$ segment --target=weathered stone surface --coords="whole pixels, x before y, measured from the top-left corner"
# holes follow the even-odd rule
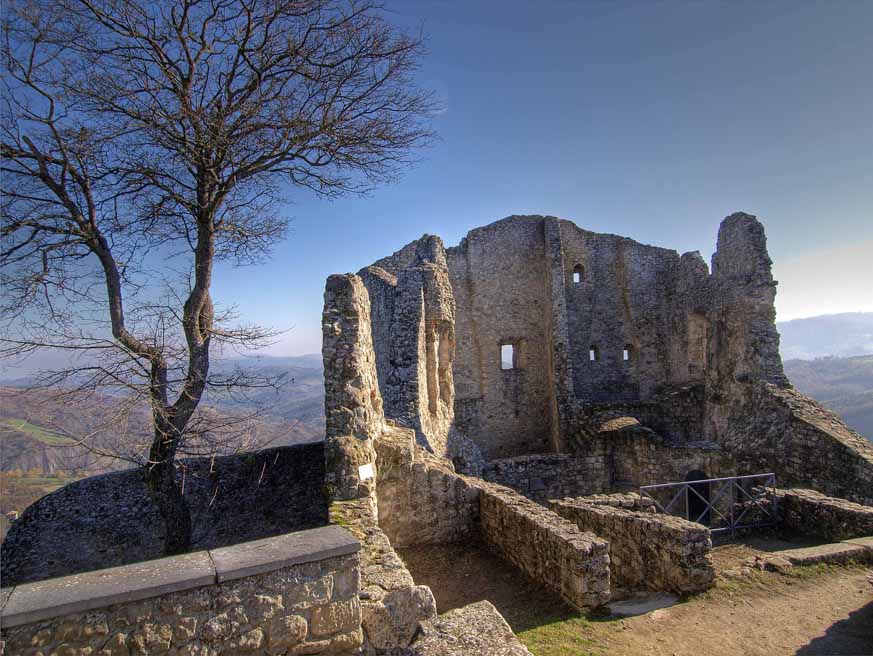
[[[341,500],[370,496],[374,489],[376,479],[362,476],[362,467],[375,464],[373,441],[384,429],[384,416],[376,369],[376,364],[370,327],[370,303],[367,291],[359,277],[350,274],[330,276],[327,281],[322,326],[325,387],[326,441],[326,483],[331,498]]]
[[[72,613],[78,613],[115,604],[149,598],[215,583],[215,569],[207,551],[188,554],[89,572],[40,582],[18,585],[3,608],[3,625],[7,627],[16,626]]]
[[[357,553],[361,544],[349,533],[338,526],[334,525],[240,544],[210,551],[210,555],[213,561],[218,581],[222,582],[275,570],[277,568]]]
[[[609,546],[607,541],[589,532],[582,532],[572,523],[554,513],[507,488],[483,482],[475,483],[480,490],[480,528],[483,539],[497,554],[515,565],[531,578],[560,595],[568,603],[580,610],[598,606],[606,602],[610,594]]]
[[[159,558],[164,554],[164,524],[137,471],[129,470],[84,479],[67,485],[31,504],[11,526],[3,542],[0,572],[4,585],[29,582]],[[214,548],[321,526],[327,523],[327,501],[324,494],[324,444],[314,443],[267,449],[259,452],[213,458],[186,459],[179,464],[184,470],[184,493],[192,515],[192,551]]]
[[[12,596],[1,621],[7,653],[55,653],[116,655],[149,654],[190,654],[215,656],[223,654],[338,654],[352,656],[363,643],[357,581],[360,563],[357,552],[327,557],[323,549],[320,559],[302,558],[300,562],[288,566],[288,555],[266,549],[276,557],[275,567],[270,571],[216,583],[214,573],[197,588],[175,591],[172,587],[154,591],[150,598],[124,600],[122,593],[100,598],[104,606],[61,615],[72,606],[62,606],[53,593],[42,606],[53,608],[54,616],[41,619],[23,617]],[[188,561],[193,557],[210,559],[206,552],[157,561],[161,569],[133,571],[130,566],[118,568],[131,574],[115,584],[135,588],[150,579],[159,580],[199,566]],[[33,598],[39,587],[60,586],[62,592],[72,594],[62,579],[18,586],[13,593],[31,588]],[[79,585],[74,590],[81,596],[90,588]],[[96,577],[100,572],[93,572],[70,578]],[[256,553],[255,562],[260,569],[262,559]],[[288,540],[278,540],[277,545],[290,545]],[[253,556],[250,548],[242,556]]]
[[[783,528],[805,535],[812,535],[831,541],[837,541],[866,536],[873,536],[873,507],[850,502],[844,499],[829,497],[813,490],[801,489],[780,489],[772,492],[778,503]]]
[[[443,614],[436,618],[422,624],[420,635],[411,646],[409,656],[531,656],[530,652],[521,644],[497,609],[489,601],[481,601]]]
[[[386,595],[379,603],[363,605],[363,620],[362,625],[370,645],[377,649],[382,649],[409,645],[418,630],[420,622],[433,618],[436,614],[436,603],[430,589],[426,586],[413,586],[399,589]]]
[[[581,530],[591,532],[609,541],[610,575],[613,588],[630,590],[644,588],[651,590],[684,593],[699,592],[710,587],[716,578],[710,555],[712,544],[709,530],[702,525],[676,517],[652,512],[643,512],[597,502],[591,503],[585,498],[553,500],[549,506],[554,512],[571,521]]]

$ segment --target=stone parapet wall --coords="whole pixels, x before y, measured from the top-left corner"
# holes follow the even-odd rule
[[[151,499],[139,471],[129,470],[96,476],[73,482],[35,502],[13,523],[3,543],[0,574],[5,585],[25,583],[158,558],[164,554],[164,522]],[[327,501],[324,494],[325,460],[323,443],[311,443],[219,457],[181,460],[177,476],[192,517],[192,552],[327,525]]]
[[[67,654],[71,656],[149,654],[219,655],[224,654],[354,654],[362,644],[358,542],[340,527],[330,526],[209,551],[194,553],[18,586],[11,590],[1,615],[6,654]]]
[[[813,535],[833,542],[858,537],[873,536],[873,507],[855,503],[842,499],[827,496],[817,491],[806,489],[782,489],[772,492],[778,502],[783,528],[806,535]]]
[[[487,483],[480,483],[480,519],[481,533],[485,543],[503,558],[512,563],[531,578],[559,594],[568,603],[578,609],[596,607],[608,601],[610,593],[610,571],[609,546],[607,541],[589,532],[583,532],[573,524],[538,504],[507,488]]]
[[[550,510],[573,522],[581,531],[590,531],[609,541],[610,574],[614,587],[620,589],[646,589],[681,593],[699,592],[712,586],[715,576],[710,554],[712,546],[709,530],[704,526],[673,516],[631,510],[579,498],[551,501]]]
[[[587,456],[579,456],[564,454],[535,454],[491,461],[486,464],[482,476],[485,480],[509,487],[529,498],[544,505],[551,499],[573,496],[583,496],[610,489],[610,477],[609,464],[605,456],[599,453]]]

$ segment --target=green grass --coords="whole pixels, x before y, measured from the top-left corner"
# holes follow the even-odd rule
[[[8,418],[0,418],[0,424],[7,427],[24,433],[36,440],[46,445],[53,446],[69,444],[74,443],[71,439],[63,436],[54,431],[32,424],[24,420],[6,417]]]
[[[604,647],[601,642],[592,636],[596,631],[595,623],[583,615],[540,625],[517,633],[518,637],[529,650],[538,656],[601,656],[604,652]]]

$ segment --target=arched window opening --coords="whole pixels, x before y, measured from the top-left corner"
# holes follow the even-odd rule
[[[581,265],[576,265],[573,271],[572,280],[574,284],[580,284],[584,276],[584,267]]]
[[[599,354],[598,349],[595,345],[591,345],[589,349],[589,360],[593,362],[599,360]]]

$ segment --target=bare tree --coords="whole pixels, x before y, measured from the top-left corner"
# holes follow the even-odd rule
[[[51,380],[81,390],[112,388],[148,398],[154,431],[143,470],[148,489],[167,525],[166,554],[183,552],[190,543],[191,517],[174,475],[174,460],[191,433],[196,411],[206,389],[260,383],[241,374],[210,376],[210,348],[229,345],[248,349],[270,341],[270,330],[236,322],[231,309],[217,310],[210,295],[215,263],[224,260],[238,265],[256,263],[285,232],[287,222],[278,211],[283,189],[306,188],[326,197],[363,192],[394,177],[416,149],[431,139],[427,121],[434,106],[412,79],[422,52],[421,39],[392,28],[378,3],[360,0],[9,0],[4,21],[5,78],[2,138],[3,207],[2,252],[6,356],[44,348],[63,348],[81,357]]]

